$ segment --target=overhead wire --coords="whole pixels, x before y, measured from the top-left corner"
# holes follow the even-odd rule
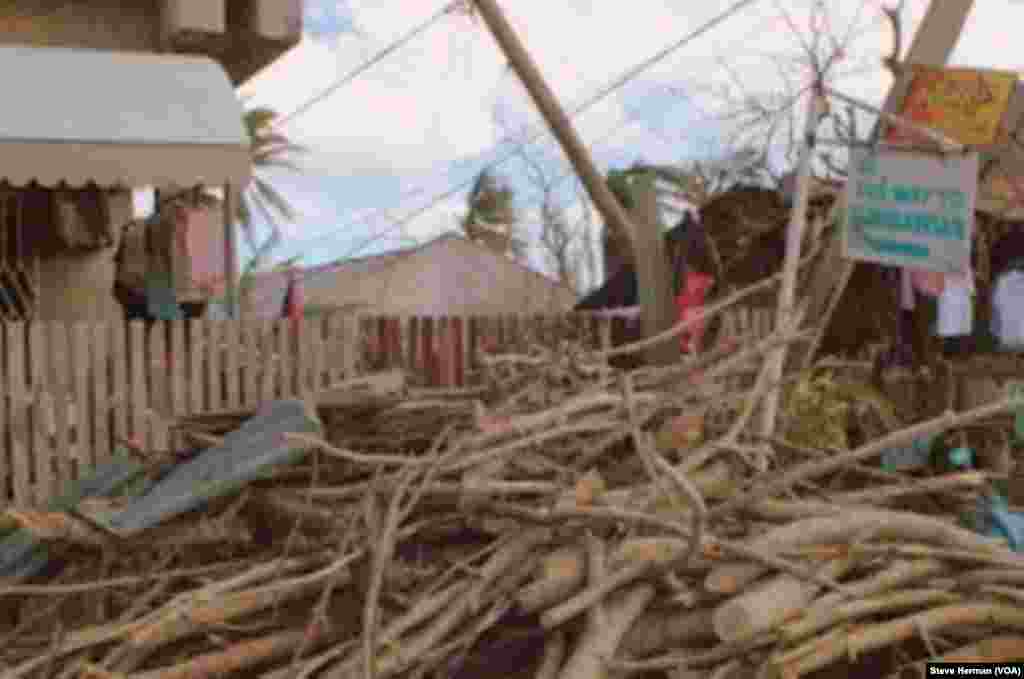
[[[596,93],[570,111],[569,118],[575,118],[596,105],[646,71],[680,49],[759,0],[739,0],[692,31],[626,71]],[[549,132],[545,127],[533,131],[522,144],[489,163],[467,180],[457,183],[435,197],[426,205],[396,221],[388,228],[372,237],[372,242],[393,233],[473,184],[480,172],[492,170],[502,165],[518,155],[520,146],[533,143]],[[369,221],[364,219],[344,226],[321,235],[307,244],[317,243],[348,230],[353,226]],[[375,214],[382,214],[393,208],[381,209]]]
[[[458,0],[452,0],[428,18],[349,71],[286,115],[275,120],[273,124],[275,128],[284,126],[298,117],[306,113],[313,107],[322,102],[339,90],[347,85],[352,83],[366,72],[398,51],[427,31],[442,19],[458,10],[463,4]]]
[[[680,39],[626,71],[591,97],[571,110],[570,117],[577,117],[594,106],[650,68],[748,6],[755,4],[759,0],[740,0]],[[433,197],[430,202],[397,220],[392,220],[392,225],[360,242],[352,252],[358,252],[398,231],[450,198],[472,185],[481,171],[491,170],[518,156],[523,146],[533,143],[546,133],[547,129],[536,130],[513,149],[486,165],[467,180],[456,183],[440,194]],[[392,210],[394,208],[382,208],[367,217],[320,235],[306,244],[317,243],[349,230],[354,226],[367,223],[376,217]],[[301,282],[331,273],[331,269],[312,271],[298,277]],[[615,133],[633,120],[621,120],[611,132]],[[558,182],[570,177],[573,173],[567,173]],[[422,188],[412,193],[423,193]],[[309,252],[308,246],[303,252]],[[267,301],[263,298],[257,301]]]
[[[370,245],[389,237],[395,229],[389,228],[365,238],[356,245],[349,249],[347,254],[335,261],[342,262],[355,258]],[[595,140],[595,145],[601,144],[609,140],[616,134],[635,121],[631,119],[625,118],[616,123],[612,128]],[[305,281],[330,273],[331,270],[321,271],[317,266],[315,269],[299,276],[298,281]],[[429,204],[428,205],[404,217],[405,225],[437,205]],[[575,176],[573,170],[563,173],[552,181],[552,186],[557,187],[567,180]],[[271,295],[264,295],[255,298],[254,302],[258,304],[272,299]],[[526,206],[531,207],[541,204],[541,199],[527,201]],[[369,218],[363,218],[365,223],[385,209],[375,211]],[[324,234],[330,236],[342,233],[335,229],[332,233]],[[441,202],[451,196],[446,194],[439,202]]]
[[[369,70],[397,52],[447,16],[454,13],[462,7],[462,0],[451,0],[425,20],[346,73],[331,84],[301,104],[287,115],[275,118],[271,124],[271,130],[283,127],[332,95],[345,86],[355,81]],[[255,250],[251,253],[252,257],[257,255]]]
[[[370,236],[348,251],[346,255],[335,262],[342,262],[358,258],[357,256],[363,249],[376,242],[388,237],[393,228]],[[636,123],[635,119],[627,116],[623,118],[592,142],[592,146],[599,146],[609,141],[617,134],[627,127]],[[322,270],[319,266],[315,269],[299,276],[298,281],[304,281],[331,273],[332,269]],[[576,173],[572,170],[560,174],[549,184],[553,188],[557,188],[567,180],[576,177]],[[432,209],[436,205],[429,205],[404,217],[405,223],[413,221],[425,210]],[[526,207],[534,207],[542,204],[543,198],[538,197],[525,203]],[[264,295],[254,299],[256,303],[267,301],[271,299],[271,295]],[[673,102],[662,111],[661,115],[678,104]],[[517,150],[517,156],[525,144],[521,144]],[[710,116],[705,113],[705,119],[710,120]],[[379,214],[382,210],[376,210],[373,214]],[[422,187],[418,192],[423,193]]]
[[[306,112],[345,85],[350,83],[371,68],[409,43],[446,16],[460,9],[463,3],[458,0],[454,0],[445,5],[430,17],[393,42],[286,116],[277,120],[274,125],[283,125]],[[577,115],[599,102],[611,93],[628,82],[634,77],[686,43],[715,26],[749,4],[753,4],[757,0],[738,2],[690,34],[636,66],[595,96],[593,100],[586,102],[572,114]],[[364,224],[394,208],[383,208],[373,212],[367,217],[348,224],[344,227],[319,234],[311,239],[305,239],[302,245],[321,242],[335,236],[353,226]],[[485,166],[483,170],[492,169],[505,163],[518,153],[514,152]],[[399,203],[425,192],[425,188],[421,187],[399,197]],[[436,205],[432,204],[407,216],[408,222],[413,220]],[[437,203],[442,202],[454,195],[451,190],[437,197]],[[472,179],[455,186],[454,194],[471,184]],[[535,134],[527,143],[532,143],[539,134]],[[862,5],[868,0],[862,0]]]

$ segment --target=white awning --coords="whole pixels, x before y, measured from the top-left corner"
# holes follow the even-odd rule
[[[0,46],[0,79],[9,94],[0,110],[0,179],[18,187],[34,181],[46,187],[63,183],[77,188],[91,182],[105,188],[119,187],[220,185],[225,183],[244,188],[251,175],[251,160],[241,104],[224,70],[212,59],[188,56],[20,46]]]

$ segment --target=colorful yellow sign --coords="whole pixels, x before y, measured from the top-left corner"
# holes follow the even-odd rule
[[[999,143],[1001,134],[1001,124],[1006,112],[1018,78],[1016,72],[914,66],[914,75],[900,114],[903,118],[929,127],[967,146],[984,146]],[[914,131],[890,124],[886,141],[895,144],[920,144],[924,142]]]
[[[1018,210],[1024,207],[1024,177],[1017,175],[1012,177],[997,169],[992,175],[983,191],[983,197],[996,203],[995,210]]]

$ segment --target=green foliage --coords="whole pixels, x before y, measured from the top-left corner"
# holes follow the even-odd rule
[[[610,190],[622,206],[626,209],[632,209],[634,205],[634,201],[631,190],[629,180],[631,172],[628,170],[613,170],[608,173],[607,183]]]
[[[261,264],[280,240],[280,221],[294,221],[297,216],[292,206],[266,178],[260,175],[261,171],[274,168],[285,169],[297,172],[302,171],[292,160],[293,156],[306,153],[308,149],[292,142],[284,135],[273,128],[279,114],[270,109],[258,107],[246,111],[243,120],[250,139],[254,176],[249,187],[238,203],[237,216],[241,230],[254,254],[255,266]],[[271,234],[261,242],[257,242],[254,230],[254,213],[259,213],[271,228]]]
[[[243,122],[249,136],[254,175],[250,185],[238,201],[236,216],[240,230],[253,254],[241,273],[237,293],[238,300],[245,300],[252,288],[254,275],[260,271],[270,254],[281,242],[280,222],[293,221],[297,216],[295,210],[266,177],[259,176],[262,170],[276,168],[300,172],[300,168],[292,161],[292,156],[308,152],[307,148],[292,142],[284,135],[273,128],[278,116],[277,112],[269,108],[257,107],[244,111]],[[257,239],[254,215],[259,213],[272,231],[261,241]],[[299,256],[289,260],[289,267],[296,260]]]
[[[469,239],[501,253],[512,253],[516,258],[524,254],[526,244],[517,235],[519,216],[515,206],[515,192],[510,186],[488,170],[484,170],[478,176],[467,198],[467,212],[461,222],[462,229]]]
[[[896,412],[893,403],[871,385],[852,379],[838,377],[830,371],[821,371],[807,376],[784,391],[783,415],[785,423],[785,436],[788,441],[802,447],[812,449],[846,449],[850,447],[849,432],[854,423],[853,418],[864,413],[864,409],[873,409],[886,421],[896,420]]]

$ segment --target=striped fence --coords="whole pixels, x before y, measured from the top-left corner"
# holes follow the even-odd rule
[[[11,502],[26,506],[42,504],[87,469],[105,460],[122,441],[134,441],[149,450],[164,451],[171,449],[171,424],[180,416],[251,409],[266,401],[311,394],[368,371],[401,367],[409,372],[414,382],[426,387],[461,387],[478,382],[481,352],[526,350],[530,345],[552,346],[562,338],[572,338],[596,347],[607,340],[614,319],[577,315],[555,317],[387,318],[336,313],[303,320],[299,329],[290,321],[175,321],[147,325],[141,322],[105,324],[67,323],[11,323],[0,325],[3,362],[0,366],[0,384],[6,396],[0,406],[0,507]],[[769,331],[762,314],[740,310],[725,322],[730,336],[760,335]]]

